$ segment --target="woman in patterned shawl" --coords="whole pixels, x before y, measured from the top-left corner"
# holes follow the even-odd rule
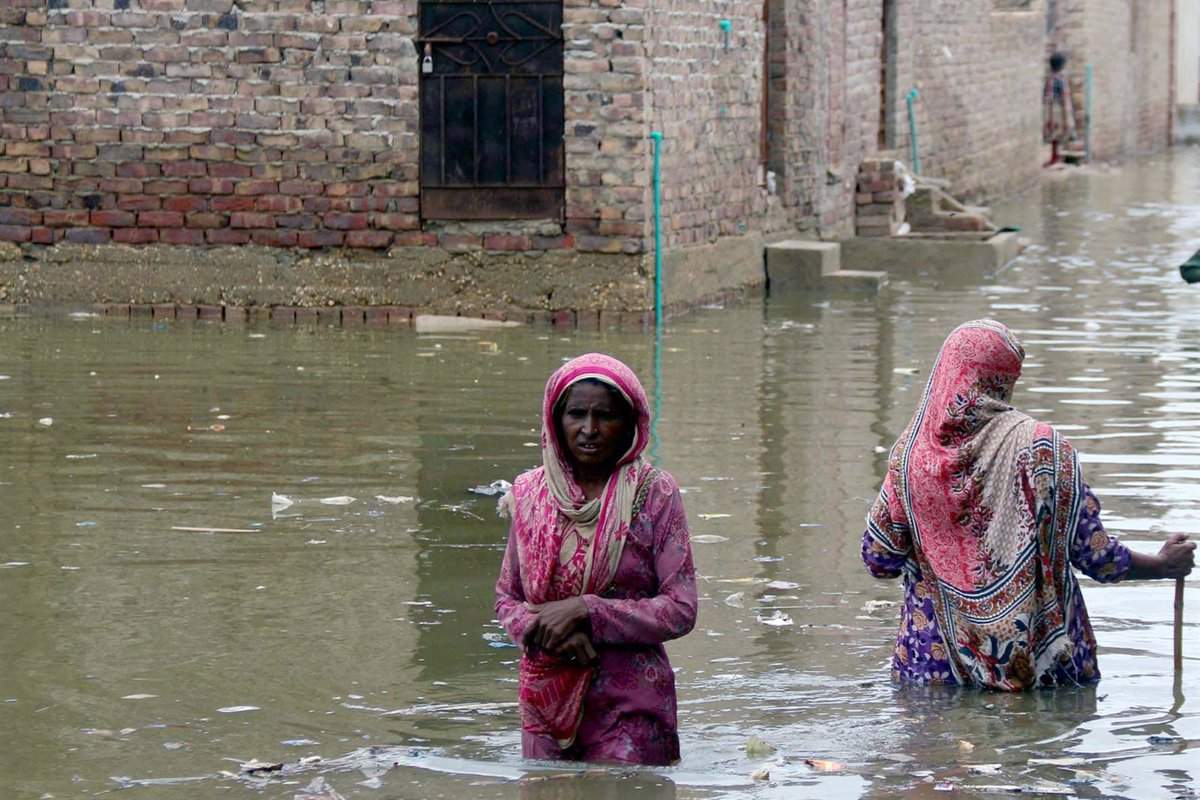
[[[680,493],[673,478],[641,458],[648,443],[650,414],[644,389],[629,367],[606,355],[590,354],[571,360],[552,375],[545,388],[541,441],[543,465],[519,476],[502,504],[513,518],[496,592],[496,615],[522,653],[519,670],[519,699],[524,757],[664,765],[679,760],[674,676],[662,643],[690,632],[696,619],[697,595],[688,528]]]
[[[1179,577],[1191,572],[1195,543],[1178,534],[1170,536],[1157,555],[1137,554],[1106,533],[1099,519],[1100,505],[1083,479],[1074,448],[1053,429],[1008,405],[1024,359],[1024,350],[1006,326],[988,319],[960,325],[944,342],[916,412],[891,451],[883,487],[868,516],[861,555],[872,574],[885,579],[904,575],[905,597],[893,660],[893,678],[906,683],[969,685],[1015,691],[1037,686],[1090,683],[1099,679],[1095,641],[1072,565],[1099,581]]]

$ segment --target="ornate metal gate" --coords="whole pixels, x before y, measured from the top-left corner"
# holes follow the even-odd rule
[[[423,218],[463,220],[561,218],[563,209],[564,163],[564,132],[562,0],[526,0],[519,2],[468,0],[419,0],[420,52],[423,61],[420,88],[421,140],[421,205]]]

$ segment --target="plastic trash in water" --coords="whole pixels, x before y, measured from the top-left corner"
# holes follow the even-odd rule
[[[273,492],[271,496],[271,509],[273,514],[284,510],[295,504],[295,500],[287,496]]]
[[[792,626],[794,622],[791,616],[779,610],[775,610],[774,613],[769,616],[764,617],[760,615],[755,619],[762,624],[774,627],[783,627]]]
[[[469,488],[467,491],[474,494],[491,497],[500,496],[509,492],[513,486],[508,480],[498,479],[486,485],[479,485]]]
[[[318,501],[322,504],[327,505],[343,506],[351,504],[355,502],[356,498],[349,496],[334,496],[332,497],[322,498]]]
[[[375,499],[381,502],[396,505],[394,504],[409,503],[414,501],[416,497],[408,496],[396,496],[376,495]]]
[[[748,739],[745,745],[745,753],[748,758],[764,758],[773,754],[778,750],[775,746],[763,740],[757,736],[751,735]]]

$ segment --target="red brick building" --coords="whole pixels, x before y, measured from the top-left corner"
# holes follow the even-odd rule
[[[891,150],[907,161],[910,143],[906,94],[918,89],[914,110],[923,172],[950,179],[959,193],[973,198],[1011,192],[1036,180],[1047,9],[1041,0],[524,0],[6,0],[0,13],[0,239],[26,246],[66,243],[368,249],[385,264],[421,263],[428,274],[454,264],[457,279],[428,304],[477,313],[498,292],[494,307],[647,309],[652,295],[652,131],[662,132],[662,216],[668,302],[683,303],[762,280],[762,242],[808,229],[830,239],[851,233],[857,168],[862,159]],[[370,297],[382,302],[409,303],[404,281],[393,280]],[[1156,30],[1157,14],[1145,14],[1145,31]]]

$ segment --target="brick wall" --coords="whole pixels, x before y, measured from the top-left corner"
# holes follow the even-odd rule
[[[647,113],[651,128],[663,133],[662,170],[664,243],[668,249],[714,242],[717,238],[762,231],[783,223],[779,202],[767,193],[760,140],[762,135],[764,26],[762,0],[656,0],[648,14],[646,53],[648,61]],[[729,20],[728,49],[720,21]]]
[[[613,253],[641,253],[645,251],[649,219],[647,208],[650,181],[648,127],[646,116],[646,72],[645,53],[647,0],[564,0],[566,175],[566,225],[578,250]]]
[[[0,12],[0,135],[0,202],[9,240],[145,243],[383,246],[417,236],[417,142],[414,0],[222,0],[7,0]]]
[[[953,193],[970,198],[996,197],[1029,186],[1040,172],[1041,92],[1044,67],[1044,8],[1036,2],[1031,9],[987,0],[899,0],[899,50],[897,58],[898,97],[893,110],[898,155],[908,162],[910,141],[903,94],[915,86],[921,94],[915,106],[922,173],[951,180]]]
[[[1050,35],[1051,48],[1062,50],[1069,58],[1067,71],[1075,87],[1082,87],[1087,64],[1093,64],[1093,113],[1091,139],[1093,158],[1113,159],[1159,149],[1167,145],[1170,114],[1171,3],[1139,0],[1057,0],[1054,29]],[[1084,103],[1080,102],[1076,114],[1082,125],[1085,118]]]

